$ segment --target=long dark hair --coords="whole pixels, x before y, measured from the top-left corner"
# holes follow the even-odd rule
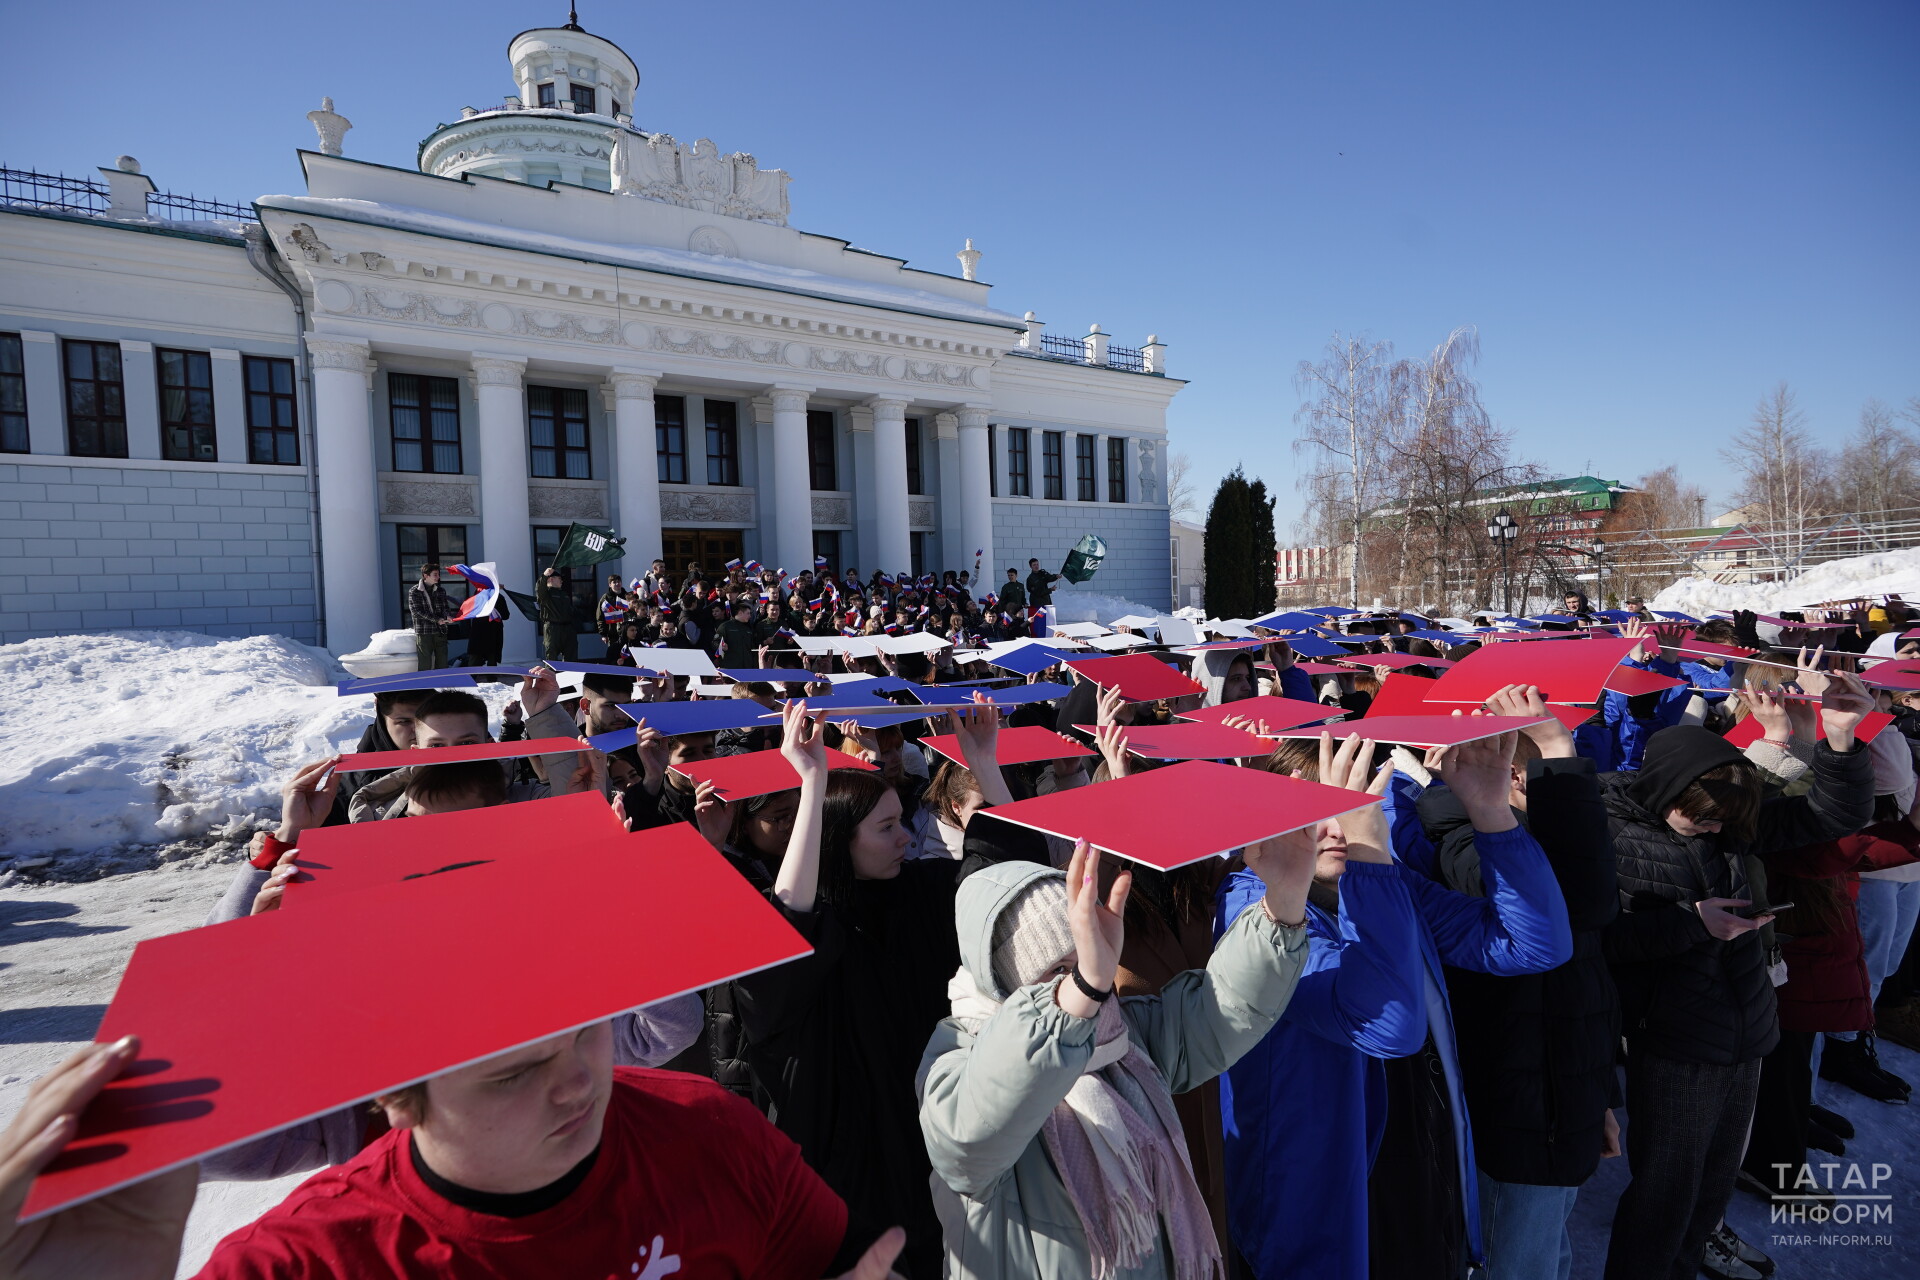
[[[837,769],[829,772],[824,800],[817,895],[821,900],[844,909],[850,903],[855,879],[850,847],[858,828],[891,789],[876,770]]]

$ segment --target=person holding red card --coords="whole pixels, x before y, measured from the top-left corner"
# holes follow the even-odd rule
[[[853,1222],[874,1231],[898,1223],[909,1233],[900,1268],[912,1280],[940,1275],[941,1234],[928,1191],[930,1164],[913,1103],[914,1073],[933,1027],[947,1011],[946,987],[959,961],[953,894],[967,862],[944,858],[905,859],[911,841],[897,792],[874,772],[826,768],[824,727],[808,714],[805,703],[786,705],[782,751],[802,780],[789,846],[776,874],[772,900],[814,949],[813,955],[735,980],[732,999],[755,1087],[769,1100],[774,1121],[798,1143],[808,1162],[847,1201]],[[987,805],[1010,803],[1011,795],[997,763],[998,710],[984,704],[980,711],[955,715],[955,732]]]
[[[1507,807],[1514,734],[1427,753],[1427,768],[1442,777],[1465,805],[1488,879],[1488,896],[1476,898],[1447,889],[1414,868],[1431,860],[1400,846],[1420,833],[1411,812],[1401,827],[1392,808],[1367,808],[1315,826],[1316,865],[1306,922],[1314,944],[1299,990],[1279,1026],[1222,1078],[1233,1242],[1259,1277],[1309,1275],[1350,1280],[1376,1275],[1450,1277],[1483,1260],[1472,1142],[1443,965],[1508,975],[1546,971],[1565,962],[1573,950],[1566,909],[1545,854]],[[1267,769],[1381,795],[1399,778],[1384,770],[1369,782],[1373,744],[1355,736],[1334,750],[1331,737],[1284,742]],[[1229,923],[1248,912],[1259,886],[1242,872],[1223,885],[1218,918]]]
[[[1872,821],[1872,758],[1853,732],[1874,701],[1855,677],[1832,672],[1820,706],[1824,740],[1815,750],[1811,793],[1763,801],[1759,775],[1738,749],[1702,727],[1678,726],[1652,735],[1641,771],[1606,775],[1603,785],[1617,861],[1622,913],[1605,929],[1604,947],[1620,991],[1627,1045],[1628,1156],[1632,1177],[1615,1212],[1606,1273],[1608,1280],[1693,1276],[1730,1197],[1755,1106],[1761,1060],[1777,1046],[1779,1027],[1769,956],[1760,932],[1772,916],[1745,912],[1753,898],[1746,858],[1847,836]]]
[[[1247,849],[1246,860],[1267,887],[1263,902],[1227,933],[1205,968],[1182,972],[1155,995],[1114,999],[1132,875],[1120,871],[1102,900],[1098,856],[1080,841],[1065,872],[1017,861],[982,870],[962,883],[956,904],[963,967],[950,984],[951,1012],[927,1046],[920,1070],[921,1122],[938,1180],[950,1280],[1020,1277],[1042,1280],[1124,1275],[1203,1280],[1221,1275],[1222,1248],[1193,1177],[1170,1095],[1191,1090],[1229,1066],[1263,1035],[1288,1004],[1306,957],[1303,916],[1312,863],[1311,844],[1296,831]]]

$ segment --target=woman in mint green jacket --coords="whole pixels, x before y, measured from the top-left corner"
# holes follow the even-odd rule
[[[920,1068],[920,1118],[934,1170],[933,1193],[945,1240],[948,1280],[1213,1280],[1223,1274],[1220,1246],[1192,1175],[1171,1096],[1212,1079],[1260,1041],[1284,1011],[1306,957],[1305,900],[1313,869],[1313,845],[1294,832],[1246,850],[1248,864],[1268,887],[1262,910],[1250,910],[1221,938],[1207,967],[1178,975],[1156,996],[1112,999],[1131,875],[1120,872],[1104,905],[1099,898],[1099,858],[1080,842],[1066,873],[1031,863],[1003,863],[977,872],[960,885],[955,909],[962,964],[949,990],[954,1014],[937,1027]]]

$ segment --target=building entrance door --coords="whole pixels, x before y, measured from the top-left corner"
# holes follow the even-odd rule
[[[742,557],[743,530],[662,529],[662,553],[667,569],[677,583],[683,582],[689,565],[697,563],[707,579],[724,578],[726,561]]]

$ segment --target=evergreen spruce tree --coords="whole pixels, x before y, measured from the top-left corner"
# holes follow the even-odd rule
[[[1251,489],[1239,466],[1222,479],[1210,504],[1205,529],[1205,609],[1212,617],[1252,617],[1255,599],[1253,562],[1254,515]]]
[[[1277,598],[1276,582],[1277,548],[1274,521],[1275,498],[1269,496],[1263,480],[1255,479],[1250,486],[1252,591],[1252,608],[1241,617],[1258,618],[1273,612]]]

